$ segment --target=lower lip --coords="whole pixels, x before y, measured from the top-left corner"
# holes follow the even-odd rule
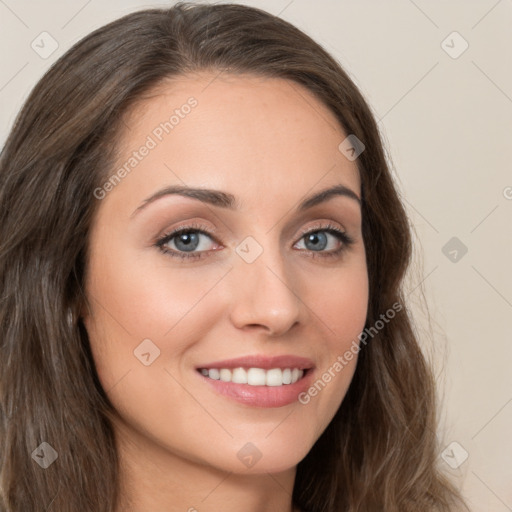
[[[302,378],[295,383],[279,386],[254,386],[246,384],[240,384],[212,379],[197,372],[200,377],[211,386],[217,392],[240,403],[255,407],[272,408],[285,406],[298,401],[299,395],[307,390],[312,379],[313,369],[309,369]]]

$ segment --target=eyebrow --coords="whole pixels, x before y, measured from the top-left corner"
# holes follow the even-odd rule
[[[151,203],[163,197],[170,195],[178,195],[202,201],[211,205],[228,209],[233,210],[239,209],[240,204],[235,196],[229,193],[217,190],[201,188],[196,188],[178,185],[174,185],[161,189],[144,200],[139,207],[137,207],[131,215],[132,217]],[[330,199],[337,196],[347,197],[354,200],[360,205],[362,201],[353,190],[340,184],[321,191],[310,196],[301,202],[297,207],[297,211],[304,211]]]

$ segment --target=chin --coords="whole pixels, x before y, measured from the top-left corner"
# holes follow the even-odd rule
[[[310,444],[304,444],[304,438],[298,439],[288,436],[286,441],[283,436],[279,436],[274,433],[265,439],[268,434],[267,432],[259,437],[246,437],[244,441],[233,443],[229,450],[223,450],[222,459],[218,458],[217,464],[223,459],[223,470],[239,474],[255,474],[278,473],[287,471],[295,467],[307,454],[314,443]],[[230,457],[226,458],[226,453],[231,453]]]

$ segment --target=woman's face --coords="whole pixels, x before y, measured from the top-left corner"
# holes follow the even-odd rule
[[[341,130],[333,114],[302,86],[280,79],[206,73],[174,80],[140,103],[127,118],[114,179],[95,193],[99,205],[91,233],[86,288],[90,306],[83,315],[100,381],[119,416],[118,430],[152,460],[197,463],[236,473],[278,472],[291,468],[303,459],[332,419],[344,397],[355,370],[358,334],[363,330],[367,311],[368,281],[361,227],[360,183],[356,162],[348,159],[338,146],[348,135]],[[317,195],[336,186],[336,193]],[[348,350],[354,358],[343,357]]]

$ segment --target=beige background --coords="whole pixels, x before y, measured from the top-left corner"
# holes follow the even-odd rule
[[[315,0],[255,0],[242,3],[261,7],[292,22],[316,39],[341,62],[366,96],[377,118],[415,229],[418,266],[408,279],[408,297],[415,311],[426,350],[434,340],[440,391],[444,396],[440,432],[445,447],[456,441],[438,459],[457,480],[474,511],[512,512],[512,371],[512,276],[508,268],[512,259],[512,176],[508,152],[512,141],[512,6],[511,0],[454,1],[398,0],[391,2]],[[87,33],[111,20],[136,9],[165,4],[115,0],[86,0],[33,2],[26,0],[0,0],[0,42],[1,46],[0,91],[0,140],[4,141],[15,116],[29,92],[51,63]],[[45,30],[58,42],[58,49],[44,59],[30,45]],[[423,285],[433,324],[430,333],[421,299]],[[443,248],[452,237],[457,237],[456,245]],[[462,243],[468,251],[462,255]]]

